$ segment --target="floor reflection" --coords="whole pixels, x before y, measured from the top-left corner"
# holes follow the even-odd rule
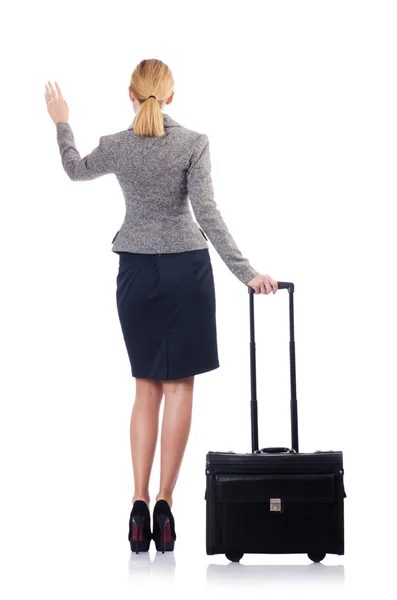
[[[211,586],[230,584],[235,585],[243,584],[245,586],[249,585],[300,584],[343,585],[345,581],[344,565],[329,565],[322,563],[294,564],[250,564],[250,555],[246,554],[239,562],[226,562],[226,564],[210,564],[198,562],[192,554],[192,562],[197,562],[197,572],[196,577],[200,575],[201,567],[207,583]],[[167,579],[172,580],[175,576],[176,561],[174,552],[155,552],[131,553],[128,564],[130,578],[146,580],[150,577],[163,582]],[[266,563],[266,555],[263,555],[263,563]]]
[[[344,565],[326,565],[322,563],[311,563],[307,565],[275,565],[257,564],[253,565],[242,562],[236,563],[230,562],[224,565],[214,564],[207,565],[206,577],[207,583],[215,585],[220,584],[224,585],[226,579],[228,583],[248,585],[284,584],[288,583],[297,584],[301,583],[344,584],[345,579],[344,572]],[[248,555],[244,560],[249,561]]]

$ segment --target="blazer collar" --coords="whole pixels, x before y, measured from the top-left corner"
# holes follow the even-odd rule
[[[164,126],[165,128],[174,127],[180,127],[181,125],[173,119],[171,118],[169,114],[165,113],[163,113],[163,118]],[[134,129],[132,124],[128,127],[128,130]]]

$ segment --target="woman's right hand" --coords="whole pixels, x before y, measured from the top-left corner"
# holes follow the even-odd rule
[[[249,281],[247,285],[251,287],[255,290],[255,294],[261,294],[259,293],[268,294],[272,291],[274,295],[278,288],[277,282],[269,276],[258,273],[254,278]]]

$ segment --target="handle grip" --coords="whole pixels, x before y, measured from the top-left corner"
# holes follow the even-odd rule
[[[294,284],[291,282],[287,282],[279,281],[277,283],[278,285],[278,289],[288,289],[288,291],[293,293],[294,291]],[[252,294],[256,292],[255,291],[251,286],[248,286],[248,292]]]

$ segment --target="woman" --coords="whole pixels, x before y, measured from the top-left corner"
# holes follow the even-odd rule
[[[208,136],[184,127],[161,111],[174,100],[174,81],[169,67],[158,59],[142,60],[133,72],[128,90],[136,115],[131,126],[117,133],[100,137],[99,146],[82,159],[76,148],[73,133],[68,121],[68,108],[58,84],[46,86],[46,99],[49,113],[56,126],[58,143],[64,169],[72,181],[90,180],[109,173],[115,174],[125,196],[126,214],[120,229],[112,241],[112,251],[119,255],[116,296],[119,319],[131,366],[132,376],[136,378],[136,393],[130,424],[131,449],[135,488],[129,522],[128,538],[132,551],[148,550],[151,538],[155,540],[156,550],[173,550],[176,537],[174,516],[171,511],[174,490],[188,438],[191,422],[194,375],[219,368],[217,342],[215,293],[213,274],[209,251],[208,238],[231,271],[241,282],[264,294],[277,291],[277,282],[267,275],[260,274],[240,252],[214,202]],[[162,421],[160,486],[153,512],[153,533],[151,533],[149,505],[149,480],[157,439],[159,410],[163,396],[165,402]],[[191,203],[197,222],[192,218],[188,198]]]

